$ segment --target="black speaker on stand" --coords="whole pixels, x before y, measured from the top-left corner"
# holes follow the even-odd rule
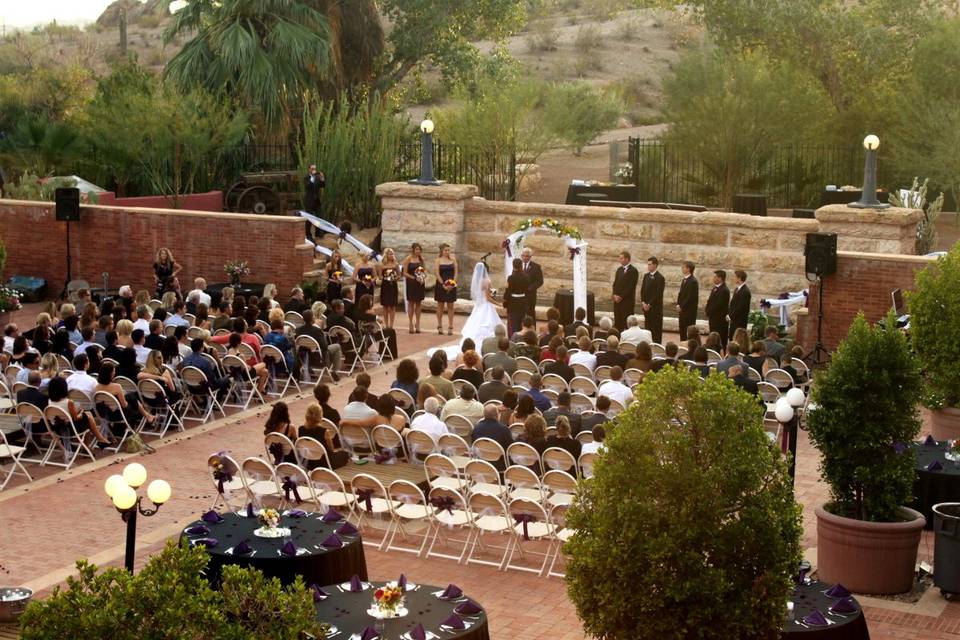
[[[809,353],[804,356],[804,360],[809,360],[812,365],[817,366],[824,364],[829,360],[829,351],[822,345],[822,326],[824,314],[823,304],[824,276],[835,274],[837,267],[837,234],[814,232],[806,234],[805,254],[805,270],[808,281],[817,282],[818,294],[818,307],[816,343]]]
[[[80,191],[76,188],[57,188],[55,192],[55,209],[56,221],[66,221],[66,276],[63,288],[60,295],[60,299],[66,299],[68,292],[68,286],[72,279],[72,262],[70,238],[70,223],[80,221]]]

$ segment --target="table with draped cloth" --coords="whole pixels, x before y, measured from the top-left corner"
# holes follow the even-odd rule
[[[909,506],[925,516],[927,529],[933,529],[933,516],[932,507],[938,503],[949,502],[960,502],[960,462],[955,462],[947,459],[948,441],[914,443],[910,446],[916,451],[916,475],[914,483],[914,501]]]
[[[813,580],[810,584],[800,584],[789,598],[794,604],[793,620],[789,620],[784,623],[781,633],[781,640],[870,640],[869,632],[860,604],[851,596],[829,595],[846,592],[841,585],[833,585]],[[817,612],[822,615],[822,619],[818,619]]]

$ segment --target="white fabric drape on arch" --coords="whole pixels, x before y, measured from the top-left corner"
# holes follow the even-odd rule
[[[336,225],[314,215],[304,211],[300,211],[299,215],[321,230],[332,235],[340,237],[341,229]],[[358,253],[370,255],[374,253],[373,249],[369,247],[351,234],[348,233],[343,235],[342,239],[356,249]],[[380,262],[381,257],[378,252],[374,257],[374,262]],[[315,244],[315,250],[323,252],[323,249]]]
[[[568,252],[573,251],[572,265],[573,269],[573,282],[574,308],[587,308],[587,266],[586,253],[587,243],[569,236],[562,236]],[[512,258],[519,257],[523,247],[524,241],[527,236],[538,231],[543,231],[556,235],[550,228],[532,227],[525,230],[516,231],[508,236],[507,240],[508,244],[504,251],[505,271],[505,277],[509,277],[512,272]]]

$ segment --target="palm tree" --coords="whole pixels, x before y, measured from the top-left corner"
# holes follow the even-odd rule
[[[328,72],[331,60],[331,32],[329,19],[316,7],[317,1],[297,0],[192,0],[175,14],[173,22],[164,35],[166,43],[186,33],[196,34],[166,66],[164,76],[185,90],[199,86],[212,93],[228,95],[260,117],[260,123],[267,132],[280,133],[289,128],[292,118],[302,110],[303,93],[316,86]]]

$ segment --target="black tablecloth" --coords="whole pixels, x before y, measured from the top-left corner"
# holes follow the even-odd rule
[[[559,310],[560,314],[560,325],[564,326],[574,321],[574,301],[572,289],[559,289],[555,294],[553,306]],[[593,292],[587,292],[587,317],[588,323],[592,326],[596,326],[595,315],[595,298]]]
[[[320,518],[320,514],[312,512],[301,518],[282,516],[280,526],[292,529],[290,539],[299,547],[306,548],[308,553],[294,557],[277,554],[285,542],[285,538],[262,538],[254,535],[253,531],[260,527],[258,520],[233,513],[223,513],[224,521],[218,524],[210,524],[199,520],[186,527],[180,539],[217,538],[217,546],[207,548],[210,558],[206,573],[212,584],[219,584],[222,566],[230,564],[258,569],[269,577],[278,577],[284,585],[292,583],[297,575],[302,576],[306,584],[327,584],[350,579],[354,574],[366,579],[367,571],[362,541],[359,536],[343,537],[344,547],[329,550],[319,545],[343,523],[324,523]],[[254,553],[246,556],[237,556],[225,552],[246,539]],[[195,525],[204,525],[210,529],[209,535],[192,535],[185,532]]]
[[[960,502],[960,464],[950,461],[945,458],[947,447],[947,441],[939,441],[937,445],[913,444],[917,460],[914,487],[914,502],[909,506],[923,514],[927,520],[926,529],[933,529],[933,518],[932,507],[936,504],[943,502]],[[926,466],[935,460],[940,462],[943,468],[939,471],[927,471]]]
[[[425,630],[433,633],[445,640],[489,640],[488,622],[485,611],[474,616],[463,618],[472,625],[468,629],[452,632],[440,629],[440,624],[448,618],[464,598],[454,601],[439,600],[433,593],[443,591],[445,587],[418,585],[405,594],[406,607],[409,613],[403,617],[384,621],[384,640],[397,638],[421,623]],[[332,624],[341,632],[336,638],[343,640],[349,640],[352,634],[359,634],[368,626],[374,627],[377,621],[367,613],[373,601],[373,591],[383,583],[374,583],[371,587],[356,593],[339,589],[337,583],[322,587],[331,596],[316,604],[318,620]],[[407,578],[415,583],[415,575]]]
[[[847,204],[859,201],[862,195],[862,190],[842,191],[837,190],[833,191],[824,190],[821,194],[820,203],[820,207],[835,204]],[[882,203],[887,203],[889,199],[889,192],[877,190],[877,199]]]
[[[605,199],[615,201],[633,202],[638,200],[639,191],[637,185],[569,185],[565,204],[588,205],[590,199]]]
[[[798,586],[791,599],[794,603],[794,620],[785,622],[780,639],[805,640],[869,640],[869,631],[859,603],[851,596],[851,600],[857,608],[856,612],[843,617],[829,612],[828,608],[840,599],[827,596],[824,592],[832,585],[817,581],[810,584]],[[801,626],[800,621],[817,609],[829,620],[835,623],[825,627]]]
[[[241,295],[248,299],[253,295],[258,297],[262,296],[265,284],[259,283],[242,283],[239,285],[232,285],[229,283],[216,283],[208,286],[205,291],[211,298],[211,305],[218,305],[222,296],[222,290],[229,286],[233,286],[235,295]]]
[[[732,204],[732,212],[741,213],[759,216],[767,216],[766,198],[764,194],[754,193],[741,193],[734,194]]]

